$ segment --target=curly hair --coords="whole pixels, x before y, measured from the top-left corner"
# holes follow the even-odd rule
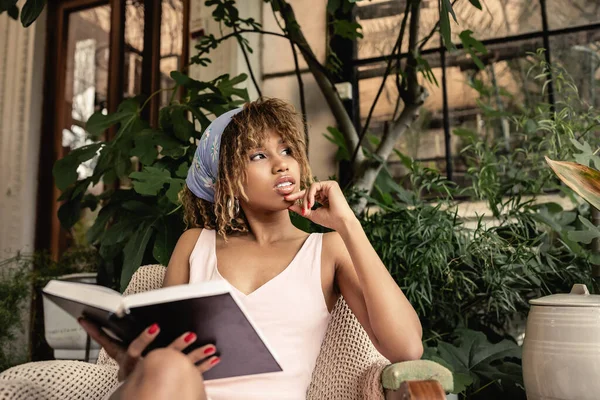
[[[250,232],[249,225],[242,209],[236,217],[233,208],[233,200],[236,195],[248,200],[242,184],[246,181],[247,150],[260,146],[267,138],[269,129],[276,131],[290,148],[292,156],[300,165],[300,189],[302,190],[312,185],[312,174],[308,163],[302,118],[289,103],[279,99],[262,97],[255,101],[245,104],[242,111],[235,115],[225,129],[222,135],[219,154],[218,177],[215,184],[215,204],[194,195],[186,185],[179,194],[184,214],[184,221],[188,228],[199,228],[214,229],[225,238],[233,232]]]

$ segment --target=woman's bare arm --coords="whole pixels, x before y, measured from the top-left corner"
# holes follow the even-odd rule
[[[392,362],[397,362],[421,358],[423,350],[421,339],[422,331],[419,319],[414,309],[389,273],[370,243],[358,220],[351,220],[339,232],[330,234],[336,254],[336,282],[348,304],[369,335],[377,349]]]
[[[201,228],[194,228],[186,231],[182,234],[178,241],[171,257],[169,261],[163,283],[163,287],[189,283],[189,259],[202,230]]]

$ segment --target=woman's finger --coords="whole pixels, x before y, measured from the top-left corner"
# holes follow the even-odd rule
[[[93,339],[104,348],[108,355],[114,359],[116,359],[119,353],[124,351],[123,346],[111,338],[106,334],[102,330],[98,325],[84,318],[77,319],[82,328],[89,334],[89,336]]]
[[[134,359],[141,357],[142,353],[147,347],[156,337],[160,331],[158,324],[153,324],[153,325],[144,330],[138,337],[131,342],[127,349],[127,356]]]
[[[187,357],[195,364],[207,358],[208,357],[213,356],[216,352],[216,348],[213,344],[209,344],[196,349],[188,353]]]
[[[322,185],[318,182],[310,186],[307,195],[306,203],[305,207],[307,211],[308,210],[314,206],[315,202],[315,197],[318,192],[322,189]]]
[[[288,201],[294,201],[303,197],[306,191],[306,189],[303,190],[298,192],[297,192],[284,196],[284,199]]]
[[[186,332],[172,342],[168,347],[176,350],[180,351],[184,349],[194,342],[196,341],[197,337],[195,333],[191,332]]]
[[[212,368],[220,362],[220,358],[215,356],[213,356],[200,363],[197,367],[198,370],[202,373],[206,372]]]

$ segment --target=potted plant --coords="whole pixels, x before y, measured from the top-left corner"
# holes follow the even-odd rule
[[[98,344],[90,340],[85,332],[74,319],[65,312],[43,298],[41,290],[49,280],[58,279],[95,284],[97,279],[97,273],[99,258],[97,250],[93,247],[73,247],[65,252],[58,261],[54,261],[47,252],[37,252],[29,254],[19,252],[14,256],[0,262],[4,276],[0,284],[0,301],[12,306],[8,312],[14,313],[14,318],[21,319],[14,294],[15,290],[13,286],[18,288],[20,307],[29,293],[28,287],[32,289],[31,313],[32,353],[34,359],[74,359],[92,361],[97,357],[100,348]]]

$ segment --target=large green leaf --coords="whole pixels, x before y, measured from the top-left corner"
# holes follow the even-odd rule
[[[100,112],[94,113],[88,120],[86,124],[86,130],[91,134],[95,136],[99,136],[107,129],[112,126],[116,124],[124,121],[132,117],[132,113],[128,111],[124,111],[106,115]]]
[[[520,366],[510,361],[511,358],[521,359],[521,348],[513,342],[506,340],[493,344],[488,341],[486,336],[481,332],[465,329],[458,329],[455,333],[457,337],[453,344],[442,341],[438,342],[437,348],[426,353],[424,357],[439,362],[443,359],[443,364],[449,368],[455,377],[455,390],[460,391],[469,382],[469,375],[473,383],[478,386],[481,382],[482,378],[488,381],[522,383]]]
[[[586,244],[590,244],[594,238],[600,238],[600,228],[596,227],[592,222],[580,215],[579,218],[580,222],[583,224],[584,230],[580,230],[570,231],[567,234],[570,239],[577,242]]]
[[[46,0],[27,0],[21,11],[21,22],[24,27],[30,26],[39,16],[44,8],[46,4]]]
[[[114,215],[118,208],[117,205],[112,204],[108,204],[106,207],[101,208],[93,224],[86,233],[86,240],[91,244],[95,244],[102,235],[103,235],[107,225],[110,220]]]
[[[185,111],[187,111],[182,107],[173,107],[171,113],[171,119],[173,124],[173,128],[175,136],[180,140],[184,142],[188,142],[190,138],[194,136],[195,129],[193,124],[188,119]]]
[[[480,10],[482,10],[482,6],[479,0],[469,0],[469,1],[472,5]]]
[[[53,168],[53,175],[57,186],[62,192],[70,185],[76,181],[78,177],[77,169],[82,163],[92,158],[101,150],[104,145],[103,143],[94,143],[89,145],[83,146],[69,152],[69,154],[56,162]]]
[[[124,254],[124,259],[121,277],[121,291],[125,290],[130,281],[132,276],[140,266],[149,241],[154,231],[152,223],[146,223],[139,226],[138,230],[128,239],[128,241],[123,250]]]
[[[451,14],[456,23],[457,22],[455,13],[454,12],[450,0],[440,0],[440,32],[442,36],[445,45],[448,50],[454,50],[455,47],[451,39],[451,30],[449,14],[450,16]]]
[[[135,191],[143,195],[156,196],[163,188],[165,184],[170,183],[171,179],[171,176],[168,170],[163,169],[156,167],[147,166],[141,171],[131,173],[130,176],[133,180],[133,184]]]
[[[469,54],[476,65],[480,70],[484,70],[485,68],[484,64],[478,56],[477,52],[485,56],[488,52],[485,46],[479,41],[472,36],[473,32],[470,30],[465,30],[460,33],[459,36],[464,48]]]
[[[62,227],[67,230],[74,226],[80,218],[81,208],[82,210],[82,205],[81,201],[83,197],[83,194],[81,194],[72,200],[64,203],[59,207],[57,215]]]
[[[15,6],[18,0],[0,0],[0,13],[2,13],[9,10],[11,8]]]
[[[338,149],[335,157],[337,161],[346,160],[350,160],[350,154],[349,154],[343,134],[336,128],[331,126],[326,128],[329,134],[322,134],[325,138],[334,144],[338,146]]]
[[[575,148],[581,152],[573,155],[577,163],[590,167],[600,168],[600,157],[597,156],[595,151],[593,151],[590,145],[586,142],[581,143],[575,139],[571,139],[571,142]]]
[[[334,34],[346,39],[351,40],[356,40],[359,38],[363,38],[362,27],[359,23],[349,21],[345,20],[334,20],[333,22]]]
[[[173,80],[179,85],[183,86],[190,89],[203,90],[208,89],[215,86],[208,82],[202,82],[195,80],[184,74],[178,71],[172,71],[170,75]]]
[[[580,164],[572,162],[560,161],[555,161],[545,157],[547,162],[562,182],[563,182],[583,198],[596,208],[600,210],[600,172],[596,170]]]
[[[156,225],[156,229],[157,231],[154,244],[153,255],[159,263],[166,266],[168,263],[179,237],[185,228],[180,217],[176,215],[169,215],[161,219]]]

